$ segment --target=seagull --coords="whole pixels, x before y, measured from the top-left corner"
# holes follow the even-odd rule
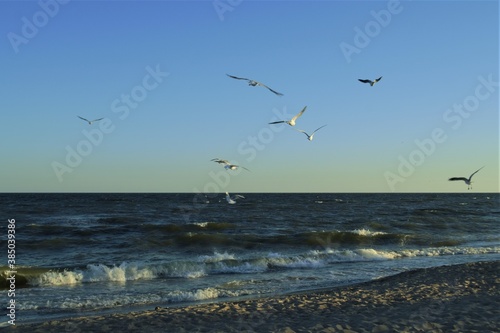
[[[372,86],[376,83],[382,79],[382,76],[378,78],[373,81],[368,79],[359,79],[357,80],[363,83],[368,83]]]
[[[475,174],[483,168],[484,168],[484,166],[477,170],[468,177],[470,178],[460,177],[454,177],[447,179],[450,181],[456,181],[460,180],[465,182],[468,186],[468,190],[472,189],[472,182],[471,180],[474,174]]]
[[[313,140],[313,137],[316,132],[320,129],[326,126],[327,125],[324,125],[318,128],[314,131],[313,131],[311,135],[307,134],[304,130],[296,130],[299,132],[304,133],[307,137],[308,140],[311,141]]]
[[[227,74],[225,74],[231,78],[241,80],[246,80],[250,86],[260,86],[264,87],[268,89],[275,94],[279,96],[283,96],[283,94],[276,91],[272,89],[264,84],[257,81],[245,78],[238,77]]]
[[[306,105],[300,112],[291,119],[289,120],[285,120],[268,123],[271,124],[286,123],[291,126],[295,126],[296,122],[296,121],[305,111],[307,107]]]
[[[242,168],[248,171],[250,171],[250,170],[242,166],[231,164],[229,161],[217,158],[210,160],[220,164],[224,164],[224,168],[227,170],[235,170],[241,167]]]
[[[87,122],[88,122],[89,125],[92,125],[93,122],[99,121],[105,118],[101,118],[93,120],[89,120],[85,118],[78,116],[77,117],[79,118]]]
[[[241,198],[245,198],[244,196],[240,195],[236,195],[232,197],[230,196],[228,192],[224,192],[226,193],[226,201],[230,204],[234,204],[237,202],[234,200]]]

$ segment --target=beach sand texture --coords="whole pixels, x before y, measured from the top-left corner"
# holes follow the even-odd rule
[[[480,332],[500,332],[500,300],[499,283],[500,261],[492,262],[482,262],[415,270],[360,284],[324,290],[273,297],[269,297],[231,302],[222,302],[174,308],[160,307],[148,311],[75,318],[32,324],[11,326],[7,331],[18,332],[288,332]]]

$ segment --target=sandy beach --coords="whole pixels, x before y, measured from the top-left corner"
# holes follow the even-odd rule
[[[7,331],[20,332],[287,332],[449,332],[500,332],[500,326],[500,261],[446,266],[405,272],[397,275],[359,284],[325,290],[232,302],[221,302],[176,308],[160,307],[148,311],[75,318],[32,324],[11,326]]]

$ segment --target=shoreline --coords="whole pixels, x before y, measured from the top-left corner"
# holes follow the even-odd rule
[[[35,323],[19,324],[8,327],[6,331],[19,332],[288,332],[452,332],[500,332],[500,261],[487,261],[413,270],[391,276],[357,284],[276,296],[266,296],[244,300],[212,302],[181,307],[167,307],[135,312],[79,317]]]

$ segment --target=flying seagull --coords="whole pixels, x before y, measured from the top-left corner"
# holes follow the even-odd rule
[[[241,198],[245,198],[244,196],[240,195],[236,195],[232,197],[230,196],[228,192],[226,192],[226,201],[230,204],[234,204],[237,202],[234,200]]]
[[[93,120],[89,120],[85,118],[78,116],[77,117],[79,118],[87,122],[88,122],[89,125],[92,125],[93,122],[99,121],[105,118],[101,118]]]
[[[210,160],[220,164],[224,164],[224,168],[227,170],[235,170],[241,167],[242,168],[248,171],[250,171],[250,170],[242,166],[231,164],[229,161],[217,158]]]
[[[296,121],[305,111],[307,107],[306,105],[300,112],[291,119],[289,120],[285,120],[268,123],[271,124],[285,123],[291,126],[295,126],[296,122]]]
[[[357,80],[363,83],[368,83],[372,86],[376,83],[382,79],[382,76],[378,78],[373,81],[368,79],[359,79]]]
[[[320,127],[313,131],[311,135],[307,134],[304,130],[296,130],[299,132],[304,133],[307,137],[308,140],[311,141],[313,140],[313,137],[316,132],[322,128],[326,126],[327,125],[324,125]]]
[[[475,174],[483,168],[484,168],[484,166],[477,170],[468,177],[470,178],[460,177],[454,177],[447,179],[450,181],[464,181],[468,186],[468,190],[472,189],[472,182],[471,180],[474,174]]]
[[[246,80],[250,86],[260,86],[264,87],[268,89],[275,94],[279,96],[283,96],[283,94],[276,91],[272,89],[264,84],[257,81],[245,78],[238,77],[227,74],[225,74],[231,78],[241,80]]]

